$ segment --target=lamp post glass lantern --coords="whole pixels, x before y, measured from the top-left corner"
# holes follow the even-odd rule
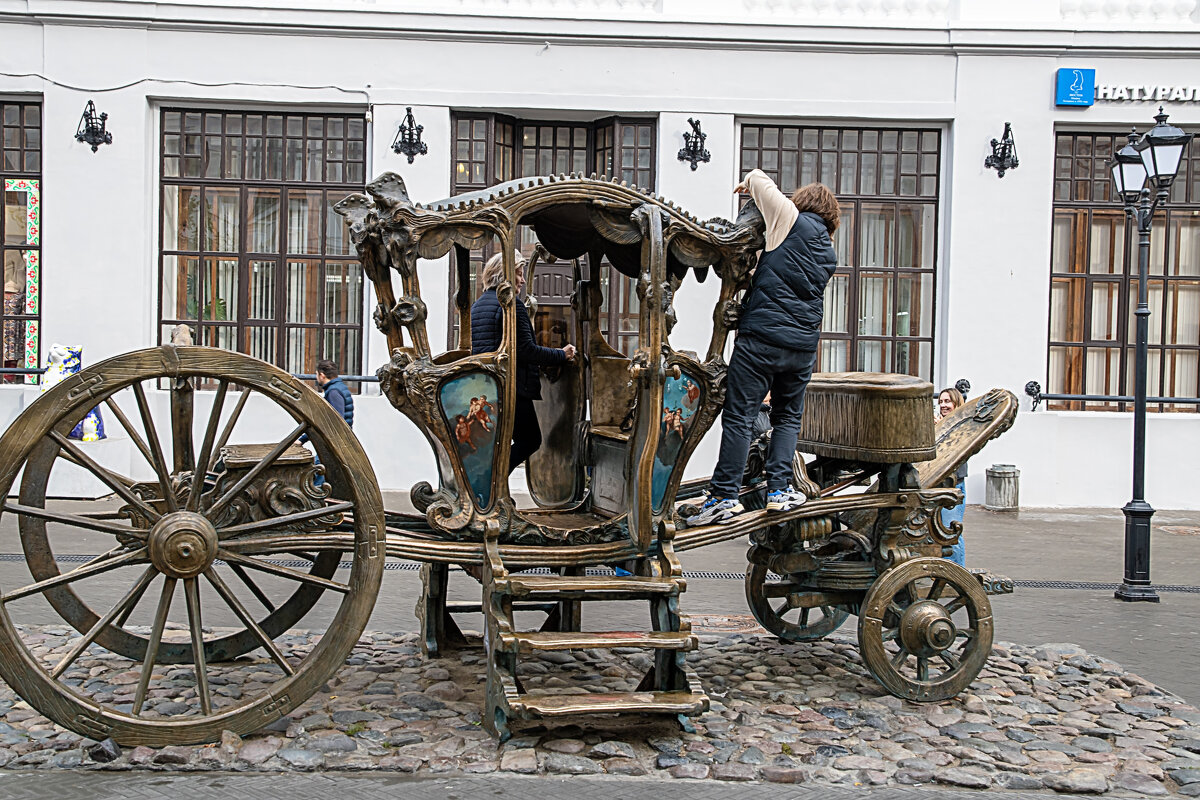
[[[1151,230],[1155,211],[1166,201],[1191,135],[1167,123],[1167,116],[1160,107],[1155,126],[1140,139],[1135,131],[1129,135],[1129,143],[1115,154],[1111,167],[1115,194],[1122,201],[1127,215],[1136,225],[1139,239],[1138,260],[1138,303],[1135,311],[1136,325],[1132,499],[1122,509],[1125,516],[1125,546],[1123,583],[1115,592],[1115,598],[1125,601],[1159,602],[1159,597],[1151,585],[1149,572],[1151,520],[1154,510],[1145,500],[1145,458],[1148,337],[1148,274]]]

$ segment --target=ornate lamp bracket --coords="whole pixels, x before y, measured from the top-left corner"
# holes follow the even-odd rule
[[[993,168],[997,170],[999,178],[1003,178],[1007,170],[1016,169],[1019,165],[1015,142],[1013,137],[1010,123],[1006,121],[1001,140],[991,139],[992,154],[985,158],[985,168]]]
[[[700,120],[689,118],[688,122],[693,131],[682,133],[685,146],[678,151],[678,160],[690,162],[692,171],[696,170],[699,162],[709,162],[711,157],[710,152],[703,147],[707,136],[701,130]]]
[[[82,115],[75,136],[76,140],[90,145],[93,152],[97,152],[98,148],[101,144],[112,144],[112,134],[106,130],[107,112],[97,115],[93,100],[88,100]]]
[[[392,148],[395,153],[406,155],[409,163],[413,163],[416,156],[427,154],[428,149],[427,144],[421,141],[423,126],[416,123],[412,113],[411,107],[406,107],[406,117],[399,127],[397,135],[393,143]]]

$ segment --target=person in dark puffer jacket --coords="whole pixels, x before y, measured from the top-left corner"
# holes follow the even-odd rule
[[[745,509],[737,499],[751,440],[752,425],[765,395],[771,394],[770,420],[773,430],[766,457],[767,511],[784,511],[803,504],[806,496],[790,487],[791,469],[804,403],[804,394],[816,363],[826,287],[836,268],[836,255],[831,238],[840,221],[840,207],[832,192],[822,184],[809,184],[796,191],[789,200],[760,169],[751,171],[734,191],[751,195],[766,221],[766,241],[740,316],[737,339],[726,377],[726,397],[722,415],[722,436],[718,462],[711,479],[708,497],[698,513],[689,520],[690,526],[728,522]]]
[[[541,447],[542,440],[534,400],[541,399],[541,391],[539,367],[560,364],[574,359],[576,350],[571,343],[560,349],[539,346],[535,341],[532,324],[520,296],[524,290],[526,259],[518,252],[514,252],[516,263],[516,343],[515,360],[516,402],[514,412],[513,438],[509,460],[509,474]],[[499,350],[503,333],[504,310],[495,291],[503,279],[503,254],[499,253],[487,261],[479,277],[484,291],[471,307],[471,331],[472,355]]]

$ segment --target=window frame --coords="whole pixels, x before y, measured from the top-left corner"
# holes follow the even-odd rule
[[[787,195],[806,182],[821,180],[833,189],[844,214],[833,241],[838,251],[838,267],[826,290],[826,312],[823,320],[818,371],[830,371],[837,348],[844,348],[845,371],[861,371],[865,344],[876,343],[884,354],[879,368],[884,371],[912,373],[931,381],[936,368],[936,350],[940,306],[938,273],[941,250],[941,216],[944,134],[942,127],[925,124],[898,125],[872,124],[857,126],[801,121],[739,121],[737,136],[739,177],[756,168],[762,169]],[[863,208],[871,206],[891,207],[890,266],[862,266]],[[930,230],[919,248],[924,260],[925,242],[929,244],[928,266],[903,266],[898,263],[901,229],[899,223],[904,208],[925,209]],[[929,281],[927,308],[923,299],[918,307],[928,322],[927,335],[898,334],[901,312],[898,303],[904,282],[916,276]],[[887,277],[888,312],[887,333],[861,333],[863,280],[872,276]],[[845,331],[829,329],[837,315],[830,315],[830,289],[845,279]],[[864,191],[865,156],[873,157],[875,177],[870,190]],[[915,135],[915,150],[904,151],[905,134]],[[888,160],[891,168],[889,193],[882,190]],[[788,146],[785,131],[796,133],[796,146]],[[863,143],[870,133],[876,142],[872,148]],[[895,147],[887,146],[888,135],[895,135]],[[767,130],[773,131],[773,145],[768,145]],[[915,365],[900,369],[902,358]],[[825,169],[831,170],[833,182],[826,180]],[[927,136],[932,136],[932,149],[926,149]],[[913,155],[912,165],[906,164],[905,155]],[[928,355],[922,358],[921,347],[928,347]],[[911,190],[905,189],[905,181],[911,179]]]
[[[1133,313],[1137,303],[1138,237],[1136,226],[1113,197],[1108,162],[1114,150],[1124,145],[1124,135],[1104,131],[1067,128],[1054,130],[1054,173],[1048,294],[1046,383],[1049,393],[1131,396],[1136,335]],[[1168,342],[1168,307],[1173,296],[1177,307],[1180,285],[1195,284],[1192,291],[1200,293],[1200,270],[1195,274],[1171,273],[1171,262],[1178,259],[1177,238],[1181,220],[1200,218],[1200,154],[1186,153],[1167,205],[1156,214],[1151,235],[1149,345],[1149,397],[1200,397],[1200,335],[1194,344]],[[1107,272],[1092,269],[1097,218],[1120,221],[1121,240],[1119,264],[1110,241]],[[1133,409],[1132,401],[1047,401],[1047,410],[1128,412]],[[1116,324],[1111,338],[1095,337],[1096,317],[1102,310],[1096,302],[1097,288],[1115,287],[1115,300],[1109,294],[1109,319]],[[1191,354],[1194,374],[1191,385],[1180,386],[1167,376],[1180,352]],[[1115,371],[1115,380],[1104,380],[1102,389],[1088,392],[1093,370],[1101,367],[1088,356],[1093,352],[1101,355],[1107,375]],[[1200,408],[1192,404],[1159,403],[1147,405],[1149,411],[1165,413],[1200,413]],[[1069,253],[1060,254],[1057,228],[1061,219],[1071,220]],[[1057,286],[1066,286],[1068,301],[1062,320],[1056,315],[1055,296]],[[1062,374],[1055,374],[1055,358],[1062,356]],[[1056,328],[1068,335],[1056,339]]]
[[[0,344],[9,333],[24,332],[14,344],[17,358],[13,359],[15,368],[36,370],[40,368],[40,326],[43,301],[41,215],[44,200],[43,163],[42,153],[44,125],[42,97],[0,96],[0,187],[4,192],[6,202],[8,192],[25,192],[27,197],[24,219],[25,232],[23,241],[9,244],[7,230],[8,204],[4,204],[4,217],[0,219],[0,263],[6,263],[9,252],[16,252],[24,263],[22,283],[24,287],[18,313],[9,313],[6,307],[0,307]],[[0,384],[38,384],[41,377],[37,374],[14,375],[0,375]],[[9,125],[8,109],[16,107],[17,125]],[[10,165],[9,158],[16,158],[15,167]]]
[[[586,152],[584,169],[553,169],[552,174],[572,172],[612,176],[606,170],[599,141],[603,134],[611,137],[611,144],[602,149],[612,152],[611,165],[620,164],[625,146],[621,144],[622,126],[634,125],[633,168],[621,168],[626,172],[632,170],[633,178],[644,177],[650,185],[641,187],[652,191],[657,182],[657,117],[609,115],[593,120],[576,120],[520,118],[496,112],[463,110],[451,112],[450,140],[452,156],[450,166],[451,196],[484,189],[495,184],[521,177],[525,151],[524,132],[526,128],[586,128]],[[611,281],[611,267],[606,263],[600,266],[607,274],[609,290],[605,297],[601,321],[605,336],[613,347],[619,350],[632,339],[636,342],[637,332],[619,331],[622,316],[637,319],[636,312],[620,313],[621,281]],[[448,301],[447,347],[452,350],[458,346],[457,271],[452,264],[450,270]],[[475,280],[480,264],[494,252],[491,243],[471,254],[471,281]],[[480,165],[483,181],[460,180],[459,164]],[[472,126],[468,133],[468,158],[460,158],[459,122],[465,122]],[[510,148],[512,173],[506,175],[500,162],[504,148]],[[510,126],[512,145],[497,141],[499,126]],[[637,142],[638,127],[649,130],[649,145]],[[484,142],[484,159],[475,158],[473,148],[475,142]],[[484,139],[477,139],[473,125],[477,122],[484,123]],[[638,166],[638,154],[648,151],[648,166]],[[562,147],[551,145],[553,161]],[[539,142],[531,146],[538,150],[548,146]],[[565,149],[572,151],[579,148],[573,143]],[[527,276],[531,289],[535,276]],[[626,174],[622,179],[632,182]]]
[[[292,372],[310,373],[318,359],[333,358],[345,374],[361,374],[366,344],[364,321],[369,290],[360,260],[344,229],[332,237],[331,205],[347,195],[365,190],[369,128],[364,111],[193,107],[172,105],[159,107],[159,179],[157,317],[159,342],[168,341],[172,326],[185,323],[192,328],[194,341],[254,355]],[[173,258],[178,277],[186,275],[185,262],[195,262],[195,281],[203,281],[209,260],[236,262],[233,319],[204,319],[206,307],[219,308],[222,297],[201,285],[189,293],[186,278],[173,287],[174,312],[168,316],[166,278]],[[214,249],[209,240],[209,195],[236,194],[236,250]],[[186,212],[197,227],[191,242],[174,241],[168,227],[171,198],[177,203],[186,188],[197,192],[199,210]],[[290,219],[293,199],[320,197],[319,209],[301,209],[305,231],[315,223],[315,252],[310,232],[297,247]],[[254,237],[252,210],[259,196],[275,207],[271,241]],[[312,312],[293,320],[289,314],[289,292],[294,296],[293,269],[297,263],[304,297],[311,301]],[[269,295],[252,298],[254,265],[268,262],[273,265]],[[357,288],[346,280],[346,263],[358,264]],[[328,289],[338,267],[342,288],[331,295]],[[188,132],[189,114],[199,118],[199,131]],[[270,316],[253,316],[256,307],[268,307]],[[342,321],[330,321],[331,300]],[[187,306],[194,302],[196,315],[187,319]],[[351,302],[337,304],[339,292]],[[187,136],[200,137],[189,145]]]

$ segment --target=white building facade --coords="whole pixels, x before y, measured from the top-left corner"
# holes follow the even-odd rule
[[[43,366],[51,342],[83,346],[85,363],[168,340],[175,323],[191,324],[201,342],[249,352],[298,373],[310,373],[317,358],[334,358],[348,374],[369,374],[389,356],[370,319],[375,302],[332,204],[387,170],[402,175],[414,200],[430,201],[513,177],[571,171],[615,174],[670,199],[703,218],[736,213],[732,188],[746,170],[759,166],[787,189],[817,179],[831,186],[843,204],[838,273],[828,292],[821,368],[911,372],[945,387],[967,377],[976,393],[994,386],[1020,393],[1028,380],[1059,393],[1131,395],[1137,239],[1109,194],[1106,160],[1131,128],[1148,129],[1160,103],[1179,127],[1200,132],[1200,3],[1186,0],[1126,4],[1067,0],[1013,0],[1005,5],[947,0],[419,0],[132,2],[96,0],[0,0],[0,92],[5,200],[4,368]],[[1118,506],[1129,497],[1132,419],[1121,403],[1057,403],[1031,413],[1026,399],[1017,425],[973,460],[968,500],[982,502],[984,466],[1002,462],[1020,466],[1025,506]],[[1154,232],[1151,272],[1151,396],[1196,398],[1200,392],[1200,157],[1198,150],[1181,169],[1170,207]],[[1200,439],[1197,405],[1154,405],[1148,427],[1147,500],[1158,508],[1200,508],[1191,480]],[[424,437],[366,383],[356,401],[356,425],[384,489],[405,489],[436,474]],[[433,341],[453,341],[453,277],[447,261],[421,264]],[[671,342],[676,348],[704,349],[717,286],[691,285]],[[636,329],[635,299],[616,276],[608,292],[609,337],[619,348]],[[11,373],[0,386],[0,421],[11,422],[39,390]],[[88,100],[103,114],[114,141],[93,150],[73,137]],[[1001,179],[983,163],[1008,121],[1021,161]],[[429,152],[410,161],[391,146],[410,107]],[[691,119],[700,120],[710,158],[695,168],[676,157]],[[555,276],[547,272],[530,282],[544,304],[543,333],[554,336]],[[714,429],[692,459],[692,474],[710,472],[719,435]]]

